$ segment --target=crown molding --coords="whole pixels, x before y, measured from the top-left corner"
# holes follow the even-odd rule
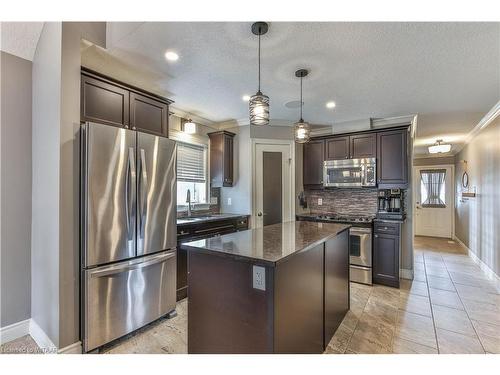
[[[192,113],[187,112],[176,107],[171,105],[169,109],[170,111],[170,115],[174,115],[181,118],[189,118],[194,121],[194,122],[214,129],[218,129],[217,127],[217,123],[199,116],[191,114]]]
[[[465,139],[464,145],[470,143],[477,135],[497,118],[500,114],[500,101],[498,101],[478,123],[468,134]]]

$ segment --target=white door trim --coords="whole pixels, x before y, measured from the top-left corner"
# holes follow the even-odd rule
[[[440,164],[438,165],[429,165],[413,166],[413,194],[412,194],[414,198],[412,203],[413,205],[413,212],[416,213],[416,198],[418,190],[417,189],[419,188],[417,184],[420,183],[420,179],[419,179],[417,174],[418,170],[427,168],[428,169],[451,168],[451,193],[450,191],[451,199],[451,237],[449,238],[453,238],[455,233],[455,203],[456,199],[455,194],[455,165],[451,164]],[[414,236],[416,236],[416,218],[415,216],[414,225]]]
[[[289,202],[283,202],[283,206],[289,208],[290,218],[283,217],[283,221],[291,221],[295,219],[295,144],[294,140],[267,139],[255,138],[251,138],[252,166],[252,182],[251,186],[252,208],[251,226],[255,227],[256,223],[256,215],[257,211],[256,202],[257,202],[256,195],[256,148],[258,144],[273,145],[288,145],[290,148],[290,153],[291,157],[290,168],[290,198]]]

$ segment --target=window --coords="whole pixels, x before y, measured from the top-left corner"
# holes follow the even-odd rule
[[[421,178],[421,201],[423,207],[446,207],[445,195],[445,191],[446,187],[445,185],[446,169],[437,169],[435,170],[420,170]]]
[[[190,191],[192,203],[201,204],[207,203],[207,147],[179,142],[178,141],[177,156],[177,205],[186,205],[187,190]]]

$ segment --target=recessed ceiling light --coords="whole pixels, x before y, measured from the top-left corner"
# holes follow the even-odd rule
[[[242,100],[248,102],[250,100],[250,96],[248,95],[244,95],[242,98]]]
[[[170,61],[177,61],[179,57],[180,56],[176,53],[172,51],[167,51],[165,54],[165,58]]]
[[[331,102],[327,102],[326,105],[327,108],[331,109],[336,107],[336,103],[333,101],[329,101]]]

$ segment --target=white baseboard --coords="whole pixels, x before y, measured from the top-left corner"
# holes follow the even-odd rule
[[[28,320],[21,321],[5,327],[0,328],[0,345],[14,340],[29,334],[37,344],[44,353],[57,353],[57,349],[50,339],[46,334],[38,325],[33,319],[26,319]]]
[[[39,325],[32,319],[30,319],[29,330],[29,334],[41,349],[45,353],[50,353],[52,354],[57,353],[57,348],[51,340]]]
[[[407,269],[400,269],[400,278],[412,280],[413,278],[413,270]]]
[[[500,277],[487,265],[472,251],[461,241],[458,237],[454,236],[454,240],[463,248],[467,251],[469,257],[477,264],[478,264],[485,274],[486,274],[487,278],[495,282],[498,288],[499,287],[500,289]]]
[[[0,345],[4,344],[8,342],[29,334],[30,324],[30,319],[25,319],[27,320],[22,321],[0,328]]]
[[[77,342],[65,347],[58,350],[58,354],[82,354],[82,343],[79,341]]]

